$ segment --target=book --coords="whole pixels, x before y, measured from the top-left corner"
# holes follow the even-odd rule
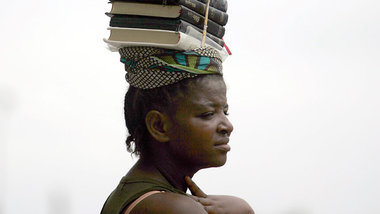
[[[128,2],[118,2],[116,1],[112,3],[112,8],[109,14],[132,15],[149,16],[158,17],[175,18],[179,18],[188,22],[196,26],[201,29],[203,29],[205,17],[189,9],[182,5],[164,5],[144,3]],[[212,34],[219,38],[223,37],[226,29],[222,26],[211,20],[208,20],[207,25],[208,25],[207,32]]]
[[[202,3],[201,1],[195,0],[172,0],[172,5],[182,5],[204,16],[205,16],[206,10],[206,4]],[[228,19],[228,15],[227,13],[220,10],[211,6],[209,8],[209,19],[210,19],[223,26],[227,24]],[[132,10],[135,5],[134,3],[157,3],[157,0],[154,1],[150,0],[121,0],[117,1],[113,1],[117,4],[120,4],[115,2],[127,2],[131,3],[132,4],[122,4],[117,7],[133,7],[129,9]],[[166,14],[162,11],[156,11],[162,14]]]
[[[195,26],[183,20],[177,18],[177,19],[157,17],[140,16],[130,15],[111,15],[110,26],[111,27],[137,28],[150,29],[157,29],[175,31],[179,31],[185,33],[187,32],[189,27],[191,27],[201,33],[204,31]],[[207,36],[222,47],[224,46],[224,41],[209,33],[207,33]]]
[[[180,4],[185,1],[183,0],[110,0],[110,2],[120,1],[127,2],[132,2],[149,3],[167,5]],[[227,0],[210,0],[210,6],[219,10],[223,12],[226,12],[228,8]],[[195,4],[194,2],[200,2],[204,4],[208,3],[207,2],[207,0],[188,0],[190,3]],[[182,4],[186,6],[188,5],[184,4]]]
[[[228,8],[228,5],[227,0],[210,0],[210,6],[211,6],[220,10],[224,12],[226,12]],[[206,4],[207,2],[207,0],[197,0]]]
[[[147,29],[127,28],[123,28],[109,27],[110,35],[108,40],[117,41],[121,41],[133,43],[154,43],[161,44],[174,45],[178,44],[181,40],[188,39],[187,35],[180,32],[175,31],[157,30]]]
[[[191,27],[189,27],[186,33],[175,31],[160,30],[150,29],[126,28],[109,27],[108,30],[110,30],[110,35],[108,39],[104,39],[108,46],[111,51],[118,51],[119,48],[133,46],[145,46],[165,48],[169,49],[184,50],[190,50],[195,49],[200,47],[201,45],[202,34],[195,30]],[[218,51],[221,56],[223,60],[227,58],[228,54],[227,50],[223,47],[223,48],[209,38],[206,38],[205,46],[210,46],[214,48]]]

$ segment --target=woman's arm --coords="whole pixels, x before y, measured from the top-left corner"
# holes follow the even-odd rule
[[[218,195],[207,195],[193,182],[191,178],[187,176],[185,179],[188,186],[193,195],[189,197],[203,205],[208,214],[254,214],[254,211],[246,201],[240,198],[232,196]]]

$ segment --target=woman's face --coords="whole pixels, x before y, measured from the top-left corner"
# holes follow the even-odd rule
[[[187,167],[192,167],[197,170],[203,168],[221,166],[225,164],[227,153],[231,148],[228,144],[230,135],[234,127],[227,118],[228,106],[226,96],[226,87],[222,77],[204,77],[195,83],[194,87],[190,87],[189,91],[179,100],[174,116],[171,116],[169,134],[170,139],[169,143],[170,153],[175,159],[180,164]]]

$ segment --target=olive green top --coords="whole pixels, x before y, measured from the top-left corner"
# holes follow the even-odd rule
[[[127,178],[125,175],[121,180],[119,184],[116,188],[110,195],[103,206],[101,214],[121,214],[128,206],[130,204],[135,200],[144,194],[148,192],[158,190],[156,191],[161,191],[172,192],[187,195],[183,192],[167,184],[154,180],[146,178]]]

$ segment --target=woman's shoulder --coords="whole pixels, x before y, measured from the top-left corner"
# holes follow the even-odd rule
[[[161,213],[165,213],[169,214],[173,213],[190,214],[207,214],[202,205],[189,197],[181,194],[169,192],[162,192],[164,193],[159,193],[151,195],[140,202],[134,207],[130,213],[132,214],[151,213],[149,214]]]

